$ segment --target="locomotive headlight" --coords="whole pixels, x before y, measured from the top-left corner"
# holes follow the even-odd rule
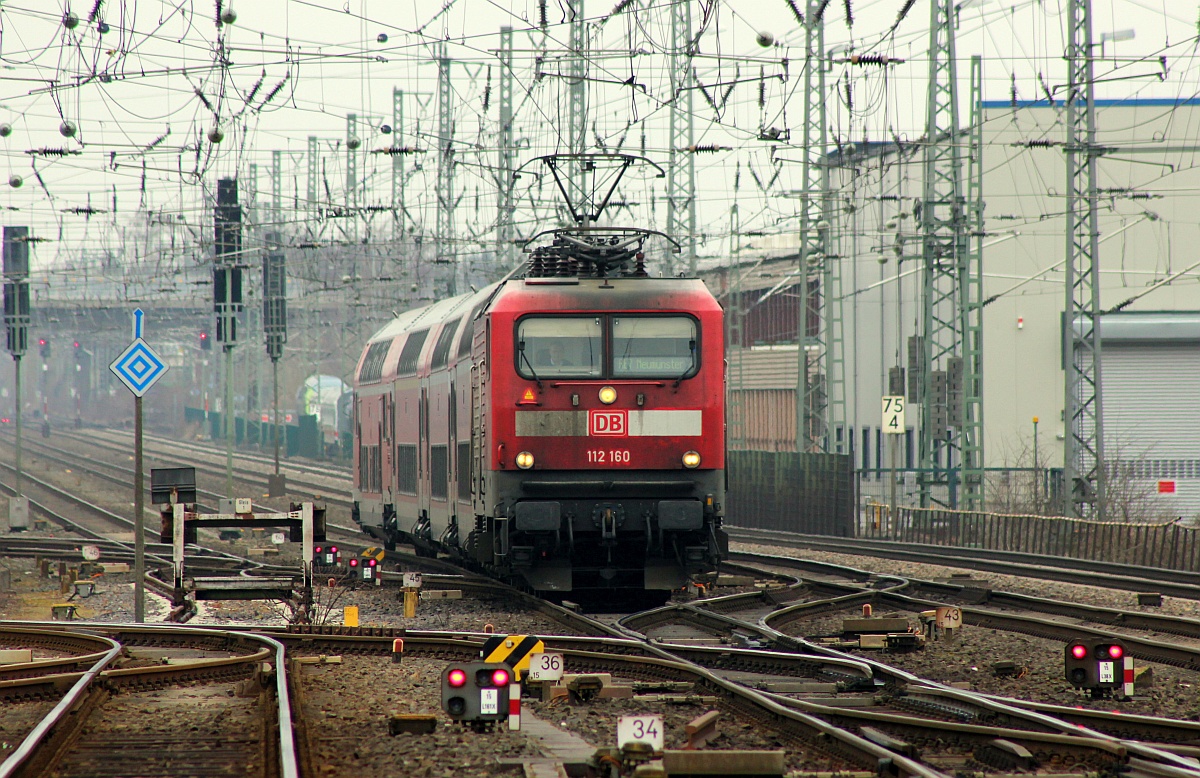
[[[691,469],[698,467],[701,461],[701,457],[699,453],[695,451],[688,451],[683,455],[682,460],[684,467]]]
[[[612,404],[617,398],[617,393],[614,387],[610,386],[604,386],[599,391],[598,398],[604,404]]]
[[[533,453],[526,451],[522,451],[517,454],[515,458],[515,462],[519,469],[527,470],[533,467],[535,459]]]

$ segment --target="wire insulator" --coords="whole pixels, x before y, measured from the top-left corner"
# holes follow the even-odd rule
[[[861,66],[869,65],[880,66],[885,66],[893,62],[887,55],[877,55],[865,54],[863,55],[852,55],[849,59],[850,64]]]
[[[409,146],[392,146],[386,148],[375,150],[371,153],[390,155],[388,156],[409,155],[423,153],[425,150]]]
[[[732,150],[728,147],[724,147],[716,144],[697,144],[686,147],[686,150],[692,153],[714,153],[721,151]]]
[[[916,0],[905,0],[905,2],[897,16],[896,23],[897,26],[904,19],[915,4]]]
[[[547,4],[546,0],[539,0],[538,6],[539,18],[539,25],[542,30],[546,31],[548,27],[547,14]]]
[[[88,22],[91,23],[95,21],[103,4],[104,0],[96,0],[90,13],[88,17]]]
[[[285,74],[285,77],[272,89],[258,106],[258,110],[260,110],[274,99],[290,78],[290,72]]]
[[[198,88],[194,88],[194,92],[199,98],[207,109],[212,113],[216,113],[216,110],[210,101],[202,91]]]
[[[633,0],[621,0],[613,8],[609,15],[610,17],[615,16],[625,11],[632,4]]]
[[[263,83],[263,79],[261,76],[254,84],[244,100],[246,104],[252,103]]]
[[[844,14],[846,23],[848,28],[852,28],[854,20],[851,0],[844,0]]]
[[[804,17],[795,0],[786,0],[787,3],[797,21],[801,26],[805,25]]]
[[[821,0],[821,1],[814,13],[812,22],[819,25],[823,20],[824,14],[831,0]]]
[[[1016,108],[1018,100],[1017,95],[1018,95],[1016,83],[1015,72],[1011,72],[1010,100],[1012,108]]]
[[[758,93],[758,101],[760,109],[765,108],[766,97],[765,76],[765,69],[760,68],[759,86]]]
[[[848,111],[853,111],[853,99],[852,82],[847,79],[844,84],[845,90],[845,100]]]
[[[154,139],[151,143],[144,147],[143,151],[148,151],[152,150],[165,141],[166,138],[170,133],[169,127],[166,132]]]

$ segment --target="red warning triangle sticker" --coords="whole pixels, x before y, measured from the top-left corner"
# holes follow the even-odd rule
[[[527,387],[522,398],[522,402],[534,402],[536,398],[532,389]]]

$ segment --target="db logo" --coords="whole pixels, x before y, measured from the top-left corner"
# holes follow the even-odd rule
[[[589,436],[627,436],[627,410],[589,410]]]

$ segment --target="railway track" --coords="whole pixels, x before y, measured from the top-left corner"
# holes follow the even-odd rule
[[[300,776],[288,689],[288,669],[283,646],[269,637],[236,631],[165,630],[148,628],[105,636],[45,628],[33,629],[0,623],[0,641],[75,654],[58,660],[6,666],[3,687],[6,708],[57,697],[56,705],[22,735],[0,764],[2,778],[30,776],[195,775],[200,764],[208,775]]]
[[[1126,565],[1065,557],[1055,557],[975,548],[961,549],[952,547],[825,536],[819,536],[727,526],[731,540],[786,548],[815,550],[858,556],[874,557],[1072,583],[1137,592],[1157,592],[1164,595],[1190,599],[1200,599],[1200,573]],[[811,569],[818,571],[823,563],[811,562]]]
[[[805,621],[868,606],[915,614],[940,604],[956,603],[970,628],[999,629],[1063,642],[1087,626],[1108,635],[1114,625],[1143,627],[1146,635],[1129,637],[1130,653],[1142,660],[1191,669],[1199,666],[1195,646],[1163,642],[1162,634],[1185,636],[1199,626],[1187,619],[1083,606],[989,590],[981,603],[979,587],[908,579],[798,560],[737,554],[726,572],[752,579],[750,590],[627,615],[614,626],[530,597],[527,605],[576,635],[547,636],[547,647],[566,653],[573,668],[644,684],[688,683],[697,698],[715,700],[730,717],[765,731],[770,727],[813,769],[867,772],[870,760],[905,758],[913,775],[979,770],[999,773],[1055,764],[1063,772],[1143,771],[1149,775],[1173,775],[1192,770],[1181,758],[1197,756],[1191,744],[1200,740],[1195,724],[1155,716],[1073,708],[1044,702],[1004,699],[937,683],[880,658],[849,654],[805,640]],[[397,636],[405,640],[407,657],[437,662],[469,657],[483,637],[479,634],[318,626],[263,631],[303,656],[387,657]],[[446,567],[428,578],[437,587],[437,574],[466,593],[498,593],[497,584]],[[402,564],[435,571],[440,561],[404,557]],[[301,732],[309,745],[333,742]],[[214,554],[214,565],[235,564]],[[386,572],[383,579],[390,585],[398,574]],[[320,698],[322,689],[313,687],[310,696]],[[999,741],[1021,745],[1016,752]],[[835,742],[833,750],[813,746]],[[263,574],[278,572],[260,565]],[[851,735],[846,741],[831,731]]]
[[[32,454],[61,466],[75,476],[86,475],[119,490],[128,489],[133,480],[133,469],[112,461],[98,462],[94,456],[35,441],[29,447]],[[23,474],[23,480],[45,489],[88,511],[97,513],[107,520],[116,531],[128,532],[133,530],[132,520],[77,497],[43,479],[36,478],[28,473]],[[104,533],[89,529],[80,529],[81,524],[68,518],[60,511],[54,511],[36,500],[32,500],[31,510],[65,529],[98,538],[104,537]],[[357,527],[335,521],[327,521],[327,532],[333,542],[363,544],[365,537]],[[214,512],[223,495],[198,487],[197,494],[205,500],[199,506]],[[256,511],[273,512],[287,507],[279,505],[264,505],[256,500],[254,507]],[[147,512],[146,527],[157,527],[158,514]],[[11,474],[14,468],[0,461],[0,468]],[[217,533],[205,530],[204,535],[216,539]],[[11,487],[5,487],[10,494]]]

